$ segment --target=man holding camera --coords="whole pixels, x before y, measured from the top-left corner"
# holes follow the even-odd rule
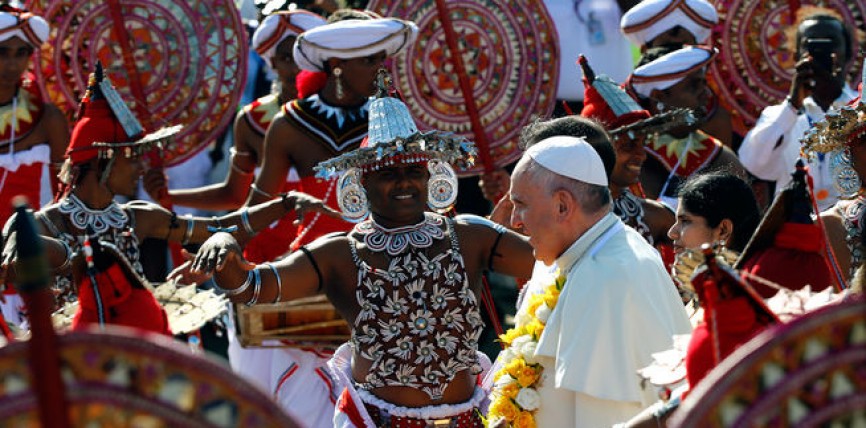
[[[797,29],[796,50],[798,61],[787,98],[780,104],[765,108],[755,126],[746,136],[739,150],[740,161],[751,173],[761,179],[775,182],[777,193],[791,181],[790,175],[800,154],[800,138],[816,123],[822,120],[827,112],[851,102],[858,95],[848,85],[845,78],[853,55],[852,35],[840,18],[829,14],[821,13],[811,15],[801,20]],[[833,205],[839,198],[839,193],[833,186],[833,173],[830,159],[822,156],[808,161],[814,180],[814,192],[821,212]]]

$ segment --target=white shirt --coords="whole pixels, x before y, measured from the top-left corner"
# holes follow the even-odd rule
[[[824,119],[826,113],[810,96],[803,100],[803,114],[797,114],[788,102],[766,107],[763,111],[755,126],[746,136],[738,152],[741,162],[749,172],[761,179],[776,182],[776,194],[784,189],[791,181],[791,174],[794,170],[796,162],[800,157],[800,140],[812,125]],[[807,162],[814,181],[814,189],[819,208],[821,212],[833,205],[840,196],[833,186],[833,177],[827,158]],[[856,92],[845,86],[839,98],[833,102],[831,109],[836,109],[847,104],[857,97]]]
[[[536,352],[537,359],[544,366],[540,409],[536,415],[539,427],[605,427],[627,420],[658,399],[654,388],[642,388],[636,370],[650,364],[652,354],[672,347],[672,335],[691,332],[691,328],[684,307],[658,254],[637,232],[627,227],[611,212],[582,236],[557,260],[556,265],[567,274],[566,284],[544,330]],[[553,279],[548,269],[536,269],[526,293],[540,293]],[[517,317],[526,312],[525,306],[529,299],[524,299]]]
[[[630,42],[621,34],[619,25],[622,13],[617,3],[612,0],[543,0],[554,23],[559,36],[560,60],[560,68],[557,95],[558,100],[581,101],[584,97],[584,88],[582,71],[576,62],[580,54],[586,56],[596,75],[605,74],[617,82],[624,82],[632,70],[633,64]],[[580,14],[575,11],[575,3]]]

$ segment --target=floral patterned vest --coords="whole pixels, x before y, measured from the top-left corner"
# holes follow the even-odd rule
[[[435,214],[428,213],[420,224],[394,229],[386,229],[370,219],[355,226],[354,232],[363,236],[367,251],[388,255],[388,268],[372,266],[362,259],[356,240],[350,239],[351,251],[359,272],[356,297],[361,310],[356,318],[351,344],[362,357],[372,361],[369,373],[359,387],[367,390],[381,387],[398,386],[420,389],[435,401],[441,399],[446,388],[458,373],[468,369],[473,375],[481,372],[476,350],[483,325],[477,299],[469,284],[452,220]]]

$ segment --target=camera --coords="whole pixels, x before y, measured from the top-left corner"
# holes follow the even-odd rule
[[[832,39],[824,38],[810,38],[805,41],[804,47],[812,58],[814,64],[818,67],[834,75],[835,64],[834,66],[833,54],[837,45]]]

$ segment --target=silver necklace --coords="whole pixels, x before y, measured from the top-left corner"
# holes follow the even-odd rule
[[[409,246],[420,249],[430,247],[434,240],[441,240],[445,236],[441,226],[443,222],[441,217],[425,213],[425,219],[419,223],[412,225],[395,228],[385,228],[371,219],[358,225],[356,230],[364,236],[365,245],[371,250],[377,252],[386,251],[391,257],[404,253]]]
[[[98,234],[104,233],[110,228],[122,228],[128,223],[128,216],[119,205],[114,200],[105,208],[101,210],[91,209],[75,195],[70,193],[60,204],[58,209],[62,213],[68,215],[73,225],[78,228],[85,231],[89,228]]]

